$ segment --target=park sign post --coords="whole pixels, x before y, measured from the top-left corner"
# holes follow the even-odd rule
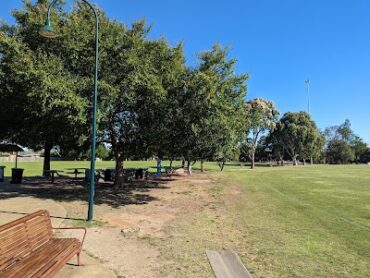
[[[96,125],[97,103],[97,96],[98,92],[97,88],[98,84],[98,80],[99,42],[98,33],[99,35],[99,17],[97,11],[92,4],[85,0],[81,0],[89,6],[93,12],[96,20],[95,45],[95,60],[94,83],[93,99],[92,101],[93,105],[92,110],[92,118],[91,151],[90,174],[90,183],[88,207],[88,213],[87,220],[92,222],[93,218],[93,210],[95,190],[95,171],[96,149]],[[56,4],[58,0],[53,0],[48,8],[47,17],[45,24],[39,31],[40,35],[47,38],[54,38],[58,37],[58,34],[52,26],[50,16],[52,7]]]

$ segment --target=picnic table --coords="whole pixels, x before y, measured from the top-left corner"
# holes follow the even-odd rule
[[[148,174],[148,168],[138,167],[136,168],[124,168],[124,180],[127,182],[136,179],[142,179],[147,178]]]
[[[165,166],[161,168],[164,168],[166,174],[174,174],[177,172],[175,171],[184,167],[179,166],[177,167],[176,167]]]
[[[100,180],[98,179],[103,179],[106,181],[112,181],[112,177],[114,174],[115,169],[111,168],[106,168],[108,169],[95,169],[95,181],[97,182]],[[85,182],[88,183],[90,182],[90,170],[89,168],[85,168]]]
[[[77,179],[78,174],[84,174],[86,169],[90,169],[89,168],[83,167],[77,167],[73,168],[68,168],[65,170],[73,171],[74,176],[75,174],[75,179]],[[83,171],[80,171],[81,170]]]
[[[166,174],[174,174],[177,172],[175,171],[184,167],[181,166],[163,166],[162,165],[161,170],[163,169],[164,170]],[[157,166],[151,166],[153,167],[149,167],[152,168],[157,169]]]
[[[148,168],[138,167],[136,168],[124,168],[123,171],[125,183],[126,182],[136,179],[143,179],[148,177]],[[116,169],[114,168],[107,168],[103,169],[95,169],[95,179],[96,183],[100,179],[104,179],[104,181],[114,181],[114,178],[116,173]],[[85,182],[89,184],[90,178],[90,169],[85,169]]]
[[[61,175],[58,173],[62,173],[65,171],[59,170],[46,170],[45,173],[47,173],[51,174],[51,183],[54,183],[54,178],[56,173],[59,177]]]

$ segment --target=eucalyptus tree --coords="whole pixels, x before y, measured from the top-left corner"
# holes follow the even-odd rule
[[[280,166],[284,166],[284,158],[286,155],[286,153],[284,145],[281,140],[277,136],[276,128],[274,131],[269,133],[269,134],[266,138],[266,149],[271,155],[273,159],[275,159]],[[281,125],[278,121],[277,126]]]
[[[326,162],[332,164],[345,164],[349,163],[354,160],[355,160],[355,155],[353,150],[349,144],[342,140],[334,140],[328,142],[325,150]]]
[[[247,138],[246,142],[242,146],[242,151],[247,155],[248,155],[251,161],[251,169],[255,168],[255,155],[259,140],[264,135],[268,132],[273,132],[277,122],[279,113],[275,106],[273,102],[265,100],[261,98],[256,98],[245,103],[245,119],[247,128],[246,133]]]
[[[354,136],[354,138],[351,143],[352,148],[355,156],[355,163],[358,164],[362,159],[368,151],[368,146],[361,137],[357,136]]]
[[[358,136],[352,130],[350,121],[347,119],[345,122],[338,126],[332,126],[325,129],[325,134],[327,143],[325,151],[326,159],[328,163],[348,163],[352,161],[358,162],[367,152],[367,144]]]
[[[282,118],[279,120],[275,129],[270,136],[280,145],[280,149],[282,149],[289,155],[292,160],[294,165],[298,165],[298,159],[299,157],[304,159],[309,157],[305,154],[314,154],[316,148],[315,144],[320,142],[321,135],[315,123],[311,118],[309,114],[305,112],[301,112],[295,113],[289,112],[284,114]]]
[[[209,158],[217,160],[222,170],[227,160],[233,159],[239,144],[243,139],[245,127],[243,120],[244,116],[244,108],[243,106],[247,91],[246,82],[248,78],[248,74],[237,74],[235,69],[237,61],[235,58],[229,58],[228,49],[215,44],[211,51],[204,52],[199,55],[200,61],[199,72],[203,75],[205,75],[208,82],[206,99],[207,101],[203,108],[205,110],[200,127],[202,131],[199,143],[199,155],[200,159]]]
[[[199,67],[188,70],[182,75],[180,85],[175,95],[171,95],[171,117],[173,121],[171,128],[172,132],[171,141],[177,149],[177,151],[187,162],[189,168],[191,168],[192,163],[198,160],[202,162],[206,159],[214,159],[220,162],[222,169],[225,161],[231,157],[238,143],[242,139],[244,126],[242,121],[243,107],[243,99],[246,94],[246,83],[247,75],[243,74],[239,75],[235,74],[236,59],[228,59],[228,54],[227,49],[215,45],[212,50],[204,52],[199,54]]]
[[[154,40],[146,39],[149,30],[144,21],[136,22],[129,28],[115,22],[110,25],[111,40],[105,42],[107,54],[106,64],[102,61],[102,68],[106,67],[108,74],[101,76],[104,81],[100,100],[99,119],[100,140],[111,145],[111,150],[116,162],[116,173],[115,187],[123,186],[123,168],[124,160],[133,156],[146,159],[154,154],[162,158],[167,152],[169,145],[166,133],[170,132],[167,127],[168,119],[168,95],[175,90],[178,82],[178,77],[184,69],[184,61],[182,44],[171,48],[164,39]]]
[[[319,160],[322,156],[325,144],[325,138],[324,134],[317,130],[316,124],[314,124],[313,128],[314,132],[309,132],[306,136],[303,143],[304,147],[301,152],[300,155],[303,161],[304,166],[309,158],[311,166],[313,164],[315,160]]]

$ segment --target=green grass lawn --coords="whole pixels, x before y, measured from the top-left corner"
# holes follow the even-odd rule
[[[216,163],[207,163],[205,168],[209,170],[206,174],[213,184],[208,192],[209,198],[204,198],[202,207],[195,213],[182,215],[166,227],[166,237],[150,239],[159,249],[163,260],[170,263],[162,268],[163,276],[180,277],[211,277],[211,271],[204,252],[208,249],[235,249],[247,267],[255,277],[370,277],[370,165],[275,167],[261,167],[251,170],[236,163],[230,163],[223,172],[219,171]],[[41,175],[42,163],[28,162],[18,164],[25,169],[25,176]],[[89,162],[52,162],[52,169],[63,169],[77,167],[89,167]],[[155,167],[156,161],[142,162],[128,161],[124,167]],[[113,167],[115,162],[98,162],[96,168]],[[8,163],[6,175],[9,175],[14,163]],[[200,168],[197,163],[194,168]],[[180,165],[180,161],[173,164]]]
[[[222,173],[213,172],[209,175],[215,184],[210,192],[215,199],[206,208],[195,215],[186,216],[178,223],[168,228],[168,233],[182,233],[185,237],[173,237],[168,244],[160,244],[163,256],[176,261],[185,267],[179,270],[169,267],[163,270],[164,274],[173,273],[180,277],[207,277],[211,275],[209,266],[203,251],[207,249],[231,248],[238,252],[245,264],[255,277],[370,277],[370,165],[362,166],[317,166],[273,168],[259,168],[255,170],[228,168]]]

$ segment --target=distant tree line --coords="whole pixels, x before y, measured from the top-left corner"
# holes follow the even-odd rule
[[[325,160],[330,163],[364,162],[365,158],[363,141],[340,126],[320,133],[315,123],[307,113],[287,113],[279,120],[279,113],[272,102],[260,99],[246,101],[248,74],[235,74],[236,59],[229,57],[228,50],[216,44],[210,50],[199,53],[197,66],[191,68],[186,64],[182,43],[171,47],[165,39],[148,39],[150,28],[142,21],[136,21],[130,27],[111,19],[100,9],[100,50],[98,112],[98,155],[116,160],[116,187],[122,186],[124,161],[128,159],[147,159],[154,156],[159,159],[182,160],[190,167],[196,160],[202,163],[207,160],[217,161],[222,169],[227,161],[241,158],[251,160],[253,168],[256,161],[291,160],[296,164],[300,161],[321,162]],[[88,157],[90,143],[92,78],[94,63],[94,49],[93,24],[89,9],[84,4],[79,4],[68,12],[64,12],[62,2],[52,14],[52,21],[62,35],[54,40],[45,39],[38,34],[39,27],[43,25],[49,0],[32,1],[24,0],[24,7],[13,12],[15,24],[0,22],[0,140],[14,142],[33,149],[44,151],[44,172],[50,169],[50,159],[53,148],[57,147],[60,156],[78,159]]]
[[[240,159],[245,161],[247,160],[251,161],[251,167],[254,168],[255,160],[259,161],[268,162],[276,161],[280,165],[284,165],[284,161],[292,161],[293,165],[298,165],[300,160],[304,166],[307,163],[326,163],[331,164],[366,163],[370,163],[370,148],[358,135],[354,134],[349,120],[338,126],[332,126],[320,131],[308,113],[304,112],[293,113],[291,112],[286,113],[278,120],[274,119],[271,115],[279,115],[272,102],[261,99],[247,101],[247,121],[254,121],[254,123],[249,123],[246,133],[246,140],[241,145],[241,150]],[[250,106],[255,107],[258,103],[270,108],[266,110],[260,107],[255,111],[251,111]]]

